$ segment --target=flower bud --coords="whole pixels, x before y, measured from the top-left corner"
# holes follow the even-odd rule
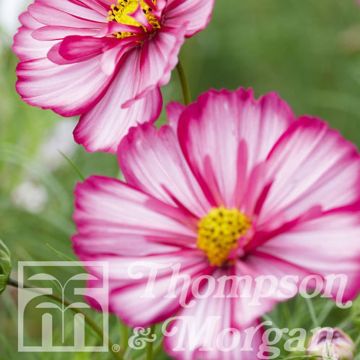
[[[309,355],[320,356],[321,359],[326,360],[353,360],[354,356],[355,346],[351,338],[341,330],[337,328],[322,328],[315,333],[311,339],[308,345],[307,352]]]
[[[11,263],[10,252],[9,250],[4,243],[0,240],[0,294],[5,290],[11,270]]]

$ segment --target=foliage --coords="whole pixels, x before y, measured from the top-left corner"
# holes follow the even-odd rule
[[[0,294],[6,289],[7,283],[10,275],[11,269],[11,261],[10,252],[6,245],[5,245],[3,241],[0,240]]]

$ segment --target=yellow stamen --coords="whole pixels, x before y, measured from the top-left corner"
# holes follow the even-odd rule
[[[211,265],[216,266],[222,266],[228,259],[231,252],[237,248],[239,239],[247,233],[251,226],[251,220],[244,214],[236,209],[229,209],[222,207],[212,209],[204,218],[203,216],[198,225],[198,232],[197,247],[205,252]]]
[[[145,27],[134,18],[131,16],[137,9],[139,5],[145,16],[154,29],[160,29],[160,24],[158,19],[152,13],[152,8],[148,6],[144,0],[117,0],[116,4],[111,5],[111,11],[109,9],[107,21],[114,21],[121,24],[133,26],[138,27],[142,27],[145,32],[147,31]],[[122,32],[114,34],[117,38],[125,38],[134,35],[133,33],[129,32]],[[156,0],[151,1],[156,5]]]

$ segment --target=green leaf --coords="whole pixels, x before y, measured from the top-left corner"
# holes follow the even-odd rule
[[[353,321],[357,327],[360,327],[360,296],[353,302],[352,311]]]
[[[4,242],[0,240],[0,294],[5,290],[10,275],[11,269],[11,261],[10,252],[6,245],[5,246]]]

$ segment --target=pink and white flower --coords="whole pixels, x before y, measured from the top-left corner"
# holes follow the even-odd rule
[[[188,107],[172,103],[168,108],[170,124],[158,129],[149,124],[134,127],[119,145],[118,159],[126,181],[102,177],[92,177],[77,186],[75,216],[77,232],[73,239],[74,249],[80,259],[108,261],[110,265],[110,310],[132,326],[144,326],[165,320],[174,314],[194,317],[191,325],[196,333],[208,316],[220,315],[222,322],[214,332],[230,327],[243,331],[278,303],[296,295],[297,288],[281,279],[292,276],[302,279],[310,274],[324,278],[331,274],[345,274],[349,282],[343,297],[351,300],[360,290],[360,157],[356,148],[320,119],[305,116],[296,119],[288,105],[275,94],[269,94],[256,101],[251,90],[234,91],[209,91]],[[222,289],[226,296],[216,296],[218,281],[209,297],[196,297],[188,290],[198,278],[206,275],[216,280],[226,276],[238,278],[246,276],[256,279],[264,275],[279,279],[284,291],[273,290],[269,287],[262,289],[266,294],[256,305],[250,301],[256,294],[241,284],[238,296],[230,296],[226,287]],[[166,347],[176,358],[193,359],[203,344],[216,341],[210,336],[191,344],[190,336],[166,338]],[[207,353],[199,358],[218,359],[254,359],[254,354]],[[173,264],[181,265],[178,277],[190,279],[185,285],[180,281],[173,290],[174,296],[168,296],[168,285],[173,279]],[[157,274],[152,296],[145,296],[151,271],[156,268]],[[141,277],[130,276],[136,263],[141,263]],[[175,350],[178,340],[186,345],[187,350],[179,355]],[[192,306],[180,306],[181,291]],[[334,296],[337,290],[335,285],[330,295]],[[200,289],[206,292],[209,282]],[[181,321],[175,324],[179,330]]]
[[[35,0],[20,17],[21,26],[14,39],[14,50],[20,61],[17,70],[18,79],[17,90],[25,102],[46,109],[51,109],[63,116],[71,116],[80,115],[80,121],[74,132],[75,140],[89,151],[105,151],[116,152],[120,139],[127,133],[128,129],[136,124],[155,121],[161,112],[162,102],[160,87],[169,82],[172,69],[177,65],[179,49],[186,38],[205,28],[209,21],[213,6],[214,0],[42,0]]]
[[[353,360],[355,351],[355,345],[351,338],[345,333],[341,329],[335,328],[322,328],[316,332],[310,340],[308,345],[307,352],[309,355],[316,356],[320,359],[349,360]]]

